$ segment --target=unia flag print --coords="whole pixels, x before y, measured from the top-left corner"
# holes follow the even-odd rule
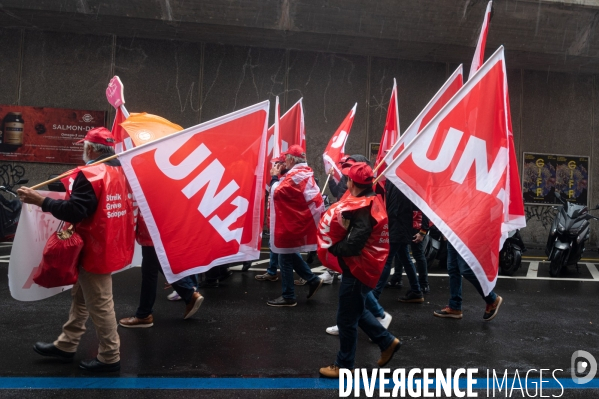
[[[266,101],[154,141],[124,153],[119,157],[145,220],[166,278],[170,283],[188,275],[204,272],[214,266],[230,262],[252,260],[259,258],[264,200],[263,177],[266,154],[266,138],[269,102]]]
[[[442,109],[391,164],[385,175],[432,220],[474,271],[486,295],[493,289],[497,277],[499,252],[510,230],[525,227],[525,219],[511,127],[505,60],[502,46]]]

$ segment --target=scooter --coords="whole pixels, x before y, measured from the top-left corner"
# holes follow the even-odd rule
[[[503,275],[511,276],[519,269],[521,265],[522,253],[526,251],[526,248],[521,237],[519,229],[508,232],[508,237],[505,241],[499,255],[499,266],[500,270]]]
[[[560,210],[556,215],[551,227],[545,252],[550,262],[550,276],[557,277],[564,267],[575,265],[578,271],[578,262],[581,258],[585,250],[585,242],[589,239],[590,231],[590,220],[593,219],[599,220],[597,217],[590,215],[587,207],[582,205],[576,205],[562,199],[558,192],[554,195],[563,204],[560,208],[554,207]],[[599,209],[598,205],[595,209]]]
[[[4,196],[0,195],[0,242],[8,242],[13,241],[16,231],[22,206],[21,201],[17,198],[17,194],[12,190],[15,185],[27,184],[28,179],[21,179],[12,185],[8,184],[4,186],[0,186],[0,191],[7,193],[15,199],[7,200]]]

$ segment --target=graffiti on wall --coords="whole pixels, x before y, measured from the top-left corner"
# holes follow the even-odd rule
[[[557,211],[554,207],[540,206],[525,206],[525,215],[527,224],[532,221],[538,222],[542,225],[544,229],[548,230],[552,223],[557,212]]]
[[[12,186],[16,184],[25,174],[25,170],[23,166],[18,165],[6,164],[0,164],[0,185],[6,186],[8,185]]]

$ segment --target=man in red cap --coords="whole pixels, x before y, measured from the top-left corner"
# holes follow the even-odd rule
[[[312,273],[309,267],[301,257],[300,252],[306,252],[315,251],[317,247],[316,231],[317,225],[324,210],[324,202],[314,178],[312,169],[307,165],[305,152],[301,146],[293,145],[282,155],[286,157],[284,168],[288,170],[281,178],[278,184],[272,186],[270,198],[270,248],[273,253],[278,254],[278,263],[281,270],[282,288],[282,296],[273,300],[268,300],[267,305],[277,307],[296,306],[297,302],[295,297],[293,273],[294,270],[302,279],[306,280],[309,287],[308,299],[310,299],[322,285],[322,280]],[[283,166],[274,166],[271,171],[272,176],[279,176]]]
[[[44,212],[49,212],[58,219],[75,225],[84,242],[84,246],[80,255],[79,277],[72,289],[72,303],[68,320],[63,327],[62,333],[54,343],[37,342],[33,350],[41,355],[56,358],[62,361],[72,361],[82,336],[86,329],[85,325],[90,314],[100,342],[97,357],[80,362],[80,368],[90,371],[120,371],[120,342],[114,308],[111,273],[131,263],[135,239],[132,197],[119,161],[113,158],[105,162],[77,169],[73,175],[72,184],[67,188],[67,200],[56,200],[42,196],[34,190],[23,186],[17,191],[22,202],[40,206]],[[115,143],[110,131],[102,127],[90,130],[83,140],[83,158],[87,165],[113,156]]]
[[[337,258],[343,276],[340,286],[337,320],[340,342],[340,349],[334,364],[320,369],[320,375],[331,378],[338,378],[340,368],[353,370],[357,343],[358,325],[381,350],[381,356],[378,362],[379,367],[385,366],[400,347],[400,341],[388,332],[368,309],[365,305],[367,296],[380,278],[389,248],[388,243],[387,216],[384,204],[371,188],[374,178],[372,168],[364,162],[357,162],[347,170],[349,195],[337,205],[335,209],[329,210],[323,219],[332,216],[328,226],[339,231],[339,226],[333,226],[332,223],[340,223],[346,231],[344,238],[336,242],[331,242],[327,250]],[[328,214],[337,210],[341,213],[341,223],[338,217]]]

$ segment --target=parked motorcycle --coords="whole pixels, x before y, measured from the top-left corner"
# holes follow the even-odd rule
[[[551,227],[545,252],[550,262],[550,276],[557,277],[564,267],[575,265],[578,271],[578,262],[581,258],[585,250],[585,242],[589,239],[590,231],[590,220],[598,218],[589,214],[586,206],[580,205],[576,205],[562,199],[559,193],[555,193],[556,198],[563,204],[556,215]],[[595,209],[599,209],[598,205]]]
[[[12,190],[15,185],[27,184],[28,179],[20,179],[14,185],[7,184],[3,186],[0,186],[0,190],[8,194],[15,199],[8,200],[4,196],[0,195],[0,242],[12,241],[16,232],[22,206],[21,201],[17,198],[17,194]]]
[[[508,233],[508,237],[504,243],[499,255],[499,266],[500,270],[503,275],[511,276],[520,268],[521,264],[522,253],[526,251],[526,248],[521,237],[519,230],[515,230]]]

